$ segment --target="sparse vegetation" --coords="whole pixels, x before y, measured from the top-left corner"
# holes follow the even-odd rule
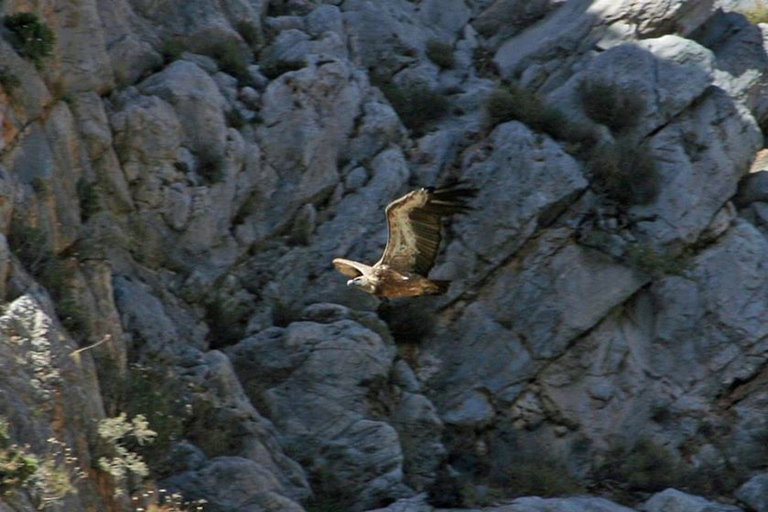
[[[619,139],[615,144],[604,144],[595,148],[587,164],[592,178],[598,189],[612,199],[621,204],[628,205],[640,205],[647,204],[655,200],[659,193],[661,177],[655,161],[646,148],[635,145],[626,140]]]
[[[248,63],[247,53],[238,45],[236,41],[225,41],[214,45],[208,53],[211,57],[217,61],[221,70],[226,73],[234,77],[239,81],[245,83],[251,83],[251,78],[248,69]]]
[[[426,45],[426,55],[432,62],[441,68],[447,69],[453,68],[455,64],[452,45],[440,41],[436,39],[430,39]]]
[[[493,52],[489,49],[482,47],[476,47],[472,57],[474,66],[478,75],[479,76],[485,78],[492,78],[499,75],[498,67],[493,60]]]
[[[348,512],[355,501],[355,497],[347,490],[349,487],[349,482],[342,482],[337,476],[326,470],[322,470],[311,477],[310,482],[314,495],[306,501],[303,505],[307,512]]]
[[[78,195],[81,215],[81,217],[84,222],[91,218],[95,214],[101,210],[100,195],[97,185],[88,181],[84,178],[79,178],[76,184],[76,190]]]
[[[8,423],[0,417],[0,495],[7,495],[22,490],[27,491],[39,510],[45,510],[48,506],[60,501],[67,495],[76,492],[73,484],[83,476],[71,449],[63,443],[53,438],[48,440],[50,453],[42,458],[32,453],[28,447],[13,443],[9,436]]]
[[[117,417],[101,419],[98,426],[98,435],[109,447],[112,455],[100,457],[98,462],[99,468],[111,475],[115,483],[115,495],[119,496],[134,488],[145,478],[149,475],[149,470],[142,457],[128,448],[135,444],[142,446],[152,442],[156,436],[156,432],[150,429],[145,417],[140,414],[135,416],[129,421],[125,413],[121,413]]]
[[[198,156],[196,164],[196,173],[202,178],[205,183],[210,185],[220,183],[225,178],[225,164],[224,157],[209,149],[204,149]]]
[[[513,497],[534,495],[543,497],[564,495],[584,492],[584,487],[570,474],[565,466],[557,461],[544,458],[534,458],[530,458],[510,465],[508,473],[508,485]]]
[[[258,25],[250,21],[242,20],[237,23],[235,28],[239,34],[254,52],[263,44],[263,36]]]
[[[160,52],[163,58],[165,65],[179,59],[186,50],[184,43],[176,38],[174,39],[165,40],[161,45]]]
[[[509,83],[491,92],[485,103],[487,126],[493,126],[505,122],[515,120],[528,124],[534,122],[541,117],[544,108],[541,101],[532,93],[526,89],[515,84]]]
[[[486,123],[488,129],[498,124],[514,120],[520,121],[534,130],[545,133],[558,140],[575,146],[567,148],[577,152],[592,148],[598,139],[591,127],[571,121],[562,111],[551,105],[546,105],[540,97],[527,89],[514,83],[506,83],[490,93],[485,103]]]
[[[37,66],[41,65],[43,59],[51,55],[55,44],[55,36],[53,32],[36,14],[27,12],[22,12],[5,17],[4,24],[13,34],[11,42],[19,54],[31,61]]]
[[[629,244],[626,250],[626,257],[629,265],[654,277],[660,277],[666,275],[682,275],[690,268],[691,264],[690,254],[686,251],[679,255],[672,256],[659,252],[648,244]]]
[[[0,494],[4,495],[30,485],[33,477],[38,470],[40,466],[38,458],[27,449],[11,442],[9,435],[7,422],[3,419],[0,419]]]
[[[641,439],[629,449],[622,447],[613,448],[606,456],[605,461],[595,472],[595,480],[605,483],[613,483],[623,485],[629,492],[655,492],[670,487],[676,486],[683,477],[684,471],[680,464],[669,450],[647,439]]]
[[[206,322],[210,328],[210,334],[212,338],[210,341],[212,347],[216,348],[231,345],[241,340],[244,336],[249,314],[252,310],[247,304],[230,297],[216,297],[206,305]]]
[[[419,84],[408,86],[399,86],[389,79],[375,78],[374,82],[386,97],[406,127],[417,134],[422,134],[430,123],[437,121],[448,113],[449,104],[447,99],[441,94],[428,88],[427,86]]]
[[[248,124],[248,122],[246,118],[239,109],[235,108],[231,108],[225,112],[225,118],[228,126],[239,130]]]
[[[0,86],[8,93],[9,93],[18,88],[21,84],[20,79],[7,67],[0,67]]]
[[[184,433],[185,412],[181,394],[176,381],[169,375],[165,373],[159,368],[155,368],[133,365],[128,370],[123,391],[123,407],[127,413],[135,418],[143,415],[147,422],[155,433],[151,449],[147,450],[138,447],[137,451],[154,467],[159,466],[161,457],[165,457],[172,443],[180,439]]]
[[[397,343],[418,344],[428,337],[434,331],[436,324],[436,317],[434,312],[430,307],[429,299],[419,302],[406,302],[394,304],[382,304],[379,308],[378,313],[381,319],[386,323],[393,338]]]
[[[40,176],[37,176],[32,179],[30,183],[34,191],[41,200],[48,200],[51,196],[51,186],[49,182],[44,178]]]
[[[593,81],[584,80],[577,86],[577,92],[585,113],[593,120],[608,127],[614,132],[619,133],[637,124],[638,118],[643,115],[647,107],[645,100],[641,93],[632,88],[622,88],[618,85],[598,80]]]
[[[18,257],[29,273],[37,279],[49,292],[54,300],[56,311],[63,325],[74,335],[83,335],[87,329],[87,313],[80,303],[70,285],[77,273],[77,262],[72,258],[62,258],[51,249],[45,233],[41,229],[26,225],[18,218],[12,224],[8,239],[10,249]]]

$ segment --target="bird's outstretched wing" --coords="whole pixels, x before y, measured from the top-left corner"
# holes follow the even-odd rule
[[[400,272],[413,272],[426,277],[428,273],[435,263],[441,240],[441,217],[470,210],[467,201],[477,194],[477,189],[458,184],[437,189],[425,188],[413,191],[389,204],[386,209],[388,232],[388,239],[382,258],[373,266],[386,265]]]
[[[332,262],[336,269],[346,276],[353,278],[370,272],[371,267],[365,264],[341,258],[335,258]]]

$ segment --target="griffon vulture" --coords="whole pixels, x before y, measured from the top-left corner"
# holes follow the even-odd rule
[[[370,294],[387,298],[442,294],[448,290],[449,281],[430,280],[427,276],[435,262],[441,240],[441,218],[448,215],[467,212],[470,208],[467,201],[476,195],[477,189],[458,184],[436,189],[431,187],[414,190],[389,204],[386,208],[388,239],[382,258],[372,266],[341,258],[334,259],[333,263],[337,270],[351,278],[346,284]]]

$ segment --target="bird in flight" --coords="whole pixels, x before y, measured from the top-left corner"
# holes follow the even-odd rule
[[[370,294],[387,298],[442,294],[446,292],[450,282],[428,279],[428,274],[435,263],[441,239],[441,217],[466,212],[471,209],[467,202],[477,194],[477,189],[458,183],[453,185],[435,189],[431,187],[415,190],[392,202],[386,208],[388,239],[382,257],[372,266],[341,258],[334,259],[333,264],[338,271],[351,278],[346,284]]]

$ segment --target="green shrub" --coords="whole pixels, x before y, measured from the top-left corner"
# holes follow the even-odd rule
[[[584,487],[572,476],[564,465],[555,461],[544,458],[531,458],[514,463],[510,466],[507,476],[508,480],[507,485],[512,497],[527,496],[534,495],[544,497],[549,497],[584,492]]]
[[[493,59],[493,51],[489,49],[481,47],[477,47],[473,52],[472,58],[474,67],[478,75],[483,78],[492,78],[499,75],[499,69]]]
[[[491,92],[485,103],[486,119],[488,126],[494,126],[498,124],[514,120],[528,124],[535,123],[542,116],[544,108],[541,101],[535,94],[520,86],[510,83]]]
[[[349,483],[341,481],[341,479],[326,469],[322,469],[310,476],[310,482],[313,493],[312,497],[307,499],[303,506],[307,512],[348,512],[357,499],[349,490]]]
[[[612,144],[604,144],[595,148],[587,164],[594,183],[599,190],[618,203],[626,205],[640,205],[647,204],[655,200],[660,190],[661,178],[656,162],[645,147],[632,144],[626,140],[619,140]]]
[[[689,252],[683,252],[682,254],[674,256],[659,252],[649,245],[645,244],[635,243],[627,246],[625,253],[627,263],[632,267],[654,277],[661,277],[665,275],[683,275],[691,266],[691,256]]]
[[[248,124],[248,120],[246,118],[239,109],[235,108],[231,108],[225,112],[225,118],[227,125],[233,128],[238,130],[242,128]]]
[[[430,39],[426,45],[426,55],[432,62],[441,68],[448,69],[453,68],[455,64],[452,45],[440,41],[436,39]]]
[[[417,134],[423,133],[427,126],[445,116],[448,112],[449,102],[444,96],[420,84],[402,87],[387,79],[374,79],[374,83],[378,86],[400,118],[404,125],[410,130]]]
[[[158,367],[147,367],[134,365],[129,368],[122,393],[123,406],[129,415],[136,417],[143,415],[156,434],[153,440],[152,446],[149,450],[138,449],[149,462],[156,462],[161,458],[166,456],[173,442],[179,440],[184,432],[185,412],[178,383],[170,374],[163,371]]]
[[[250,83],[251,79],[248,69],[248,59],[246,54],[235,41],[227,41],[214,45],[207,53],[218,62],[220,69],[243,83]]]
[[[81,217],[84,222],[91,218],[93,215],[101,210],[101,204],[99,190],[97,185],[88,181],[84,178],[80,178],[76,183],[76,190],[78,195],[80,208]]]
[[[212,150],[204,149],[198,156],[196,164],[196,171],[206,184],[215,184],[223,181],[225,174],[225,162],[223,156],[216,154]]]
[[[110,455],[99,457],[98,466],[112,477],[115,483],[115,496],[119,496],[136,485],[149,475],[149,469],[141,456],[129,449],[136,445],[141,446],[151,443],[155,438],[157,433],[150,429],[145,417],[141,414],[134,416],[132,420],[128,420],[125,413],[120,413],[117,417],[101,419],[98,426],[98,435],[109,447]]]
[[[211,347],[215,348],[232,345],[239,341],[245,336],[245,332],[249,316],[252,310],[249,305],[230,297],[220,296],[215,298],[206,305],[206,313],[205,317],[207,325],[210,327]]]
[[[590,149],[596,144],[598,137],[594,129],[590,126],[572,121],[560,110],[552,105],[548,105],[537,95],[523,87],[513,83],[508,83],[491,92],[485,103],[486,124],[489,129],[498,124],[514,120],[524,123],[533,130],[545,133],[557,140],[570,144],[565,148],[572,152],[579,152]]]
[[[0,494],[4,495],[21,488],[27,486],[39,468],[39,462],[36,456],[30,453],[23,447],[17,445],[11,442],[8,431],[8,424],[4,419],[0,418]]]
[[[239,34],[252,50],[257,50],[263,43],[263,36],[258,25],[250,21],[242,20],[236,24],[235,28]]]
[[[11,42],[20,54],[34,63],[39,66],[44,58],[52,54],[55,43],[55,35],[52,30],[33,13],[24,12],[5,17],[4,23],[7,28],[12,32],[14,36]]]
[[[583,80],[576,89],[585,114],[593,120],[608,127],[615,132],[620,132],[637,124],[638,118],[643,115],[647,106],[644,98],[641,93],[634,89],[620,89],[618,85],[598,80],[593,81]]]
[[[299,60],[295,61],[284,61],[274,61],[261,64],[259,70],[266,78],[273,80],[286,73],[304,68],[307,64],[304,62]]]
[[[436,324],[435,313],[428,298],[426,301],[412,302],[382,303],[378,310],[379,316],[387,325],[394,341],[398,343],[419,344],[427,338],[434,332]]]
[[[20,79],[7,67],[0,67],[0,86],[8,93],[19,87],[21,83]]]
[[[624,487],[630,492],[655,492],[670,487],[678,486],[684,478],[684,472],[682,466],[669,450],[647,439],[641,439],[628,449],[619,447],[613,449],[607,453],[604,463],[596,470],[594,476],[597,481],[613,482]]]
[[[173,39],[166,40],[161,44],[160,53],[162,55],[164,63],[168,64],[181,58],[181,56],[186,50],[186,46],[178,37]]]

